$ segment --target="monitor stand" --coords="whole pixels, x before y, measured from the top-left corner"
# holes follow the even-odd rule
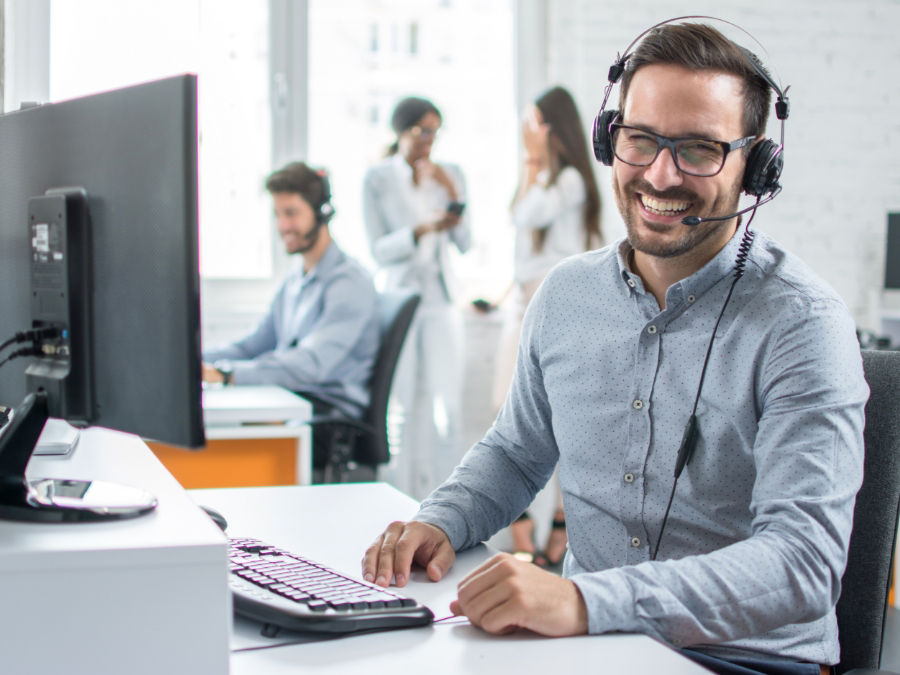
[[[132,518],[152,511],[158,502],[152,494],[138,488],[100,481],[48,478],[27,480],[25,470],[37,444],[48,417],[48,396],[43,390],[27,396],[0,435],[0,519],[25,521],[70,522]]]

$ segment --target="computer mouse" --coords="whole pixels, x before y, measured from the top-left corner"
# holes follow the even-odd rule
[[[220,528],[224,532],[227,528],[228,524],[224,516],[216,510],[208,506],[200,505],[200,508],[204,510],[207,514]]]

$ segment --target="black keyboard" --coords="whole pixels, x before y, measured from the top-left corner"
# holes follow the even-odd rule
[[[304,557],[251,538],[230,538],[229,542],[230,580],[235,613],[269,624],[292,630],[336,633],[388,629],[427,625],[433,621],[433,614],[428,608],[412,599],[372,584],[346,576]]]

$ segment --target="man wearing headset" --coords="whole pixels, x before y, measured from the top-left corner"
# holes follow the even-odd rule
[[[362,575],[379,584],[405,586],[414,562],[437,581],[449,570],[457,551],[482,542],[517,517],[559,464],[570,538],[562,578],[500,553],[462,580],[451,610],[492,634],[523,628],[551,636],[618,631],[643,632],[680,648],[717,672],[818,674],[839,660],[835,606],[846,559],[855,495],[861,483],[863,411],[868,394],[853,322],[839,296],[800,261],[763,233],[747,234],[737,211],[740,192],[776,189],[765,177],[780,147],[762,145],[771,88],[741,48],[705,24],[656,26],[626,60],[618,113],[601,117],[598,157],[609,156],[618,207],[627,226],[627,237],[611,246],[568,259],[551,271],[528,309],[521,336],[516,374],[502,411],[482,441],[473,447],[447,482],[430,495],[413,521],[391,524],[364,554]],[[687,465],[675,484],[676,462]],[[757,145],[767,153],[760,168]]]
[[[301,262],[283,283],[265,315],[251,334],[233,344],[204,352],[203,378],[206,382],[230,385],[278,385],[313,398],[314,407],[334,406],[358,418],[368,405],[368,383],[378,346],[378,329],[374,311],[376,294],[371,276],[361,265],[341,251],[329,235],[328,222],[333,213],[329,183],[326,175],[300,162],[294,162],[271,174],[266,181],[266,187],[272,196],[277,227],[287,253],[299,256]]]

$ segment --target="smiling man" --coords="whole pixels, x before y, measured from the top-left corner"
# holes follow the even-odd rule
[[[251,334],[233,344],[204,352],[203,376],[207,382],[240,385],[278,385],[312,398],[316,412],[325,412],[332,406],[358,418],[368,405],[368,383],[378,346],[378,331],[375,314],[375,289],[370,275],[361,265],[341,251],[329,235],[328,222],[333,214],[329,182],[324,172],[314,170],[301,162],[293,162],[267,177],[266,187],[272,196],[278,232],[288,254],[300,256],[299,263],[283,283],[266,314]]]
[[[425,567],[431,580],[442,578],[460,550],[487,539],[522,513],[558,465],[570,539],[562,578],[501,553],[463,579],[451,609],[492,634],[525,628],[550,636],[627,630],[648,634],[679,648],[719,673],[820,674],[839,660],[835,608],[846,558],[855,496],[861,482],[863,411],[868,394],[853,322],[840,298],[811,270],[764,233],[752,233],[736,212],[755,145],[762,143],[772,93],[747,53],[706,24],[668,24],[650,31],[628,59],[621,90],[621,108],[606,128],[616,198],[628,235],[612,246],[565,260],[549,274],[528,309],[521,336],[516,373],[503,408],[492,428],[468,453],[449,479],[425,500],[413,522],[390,524],[363,556],[363,575],[377,583],[406,585],[413,563]]]

